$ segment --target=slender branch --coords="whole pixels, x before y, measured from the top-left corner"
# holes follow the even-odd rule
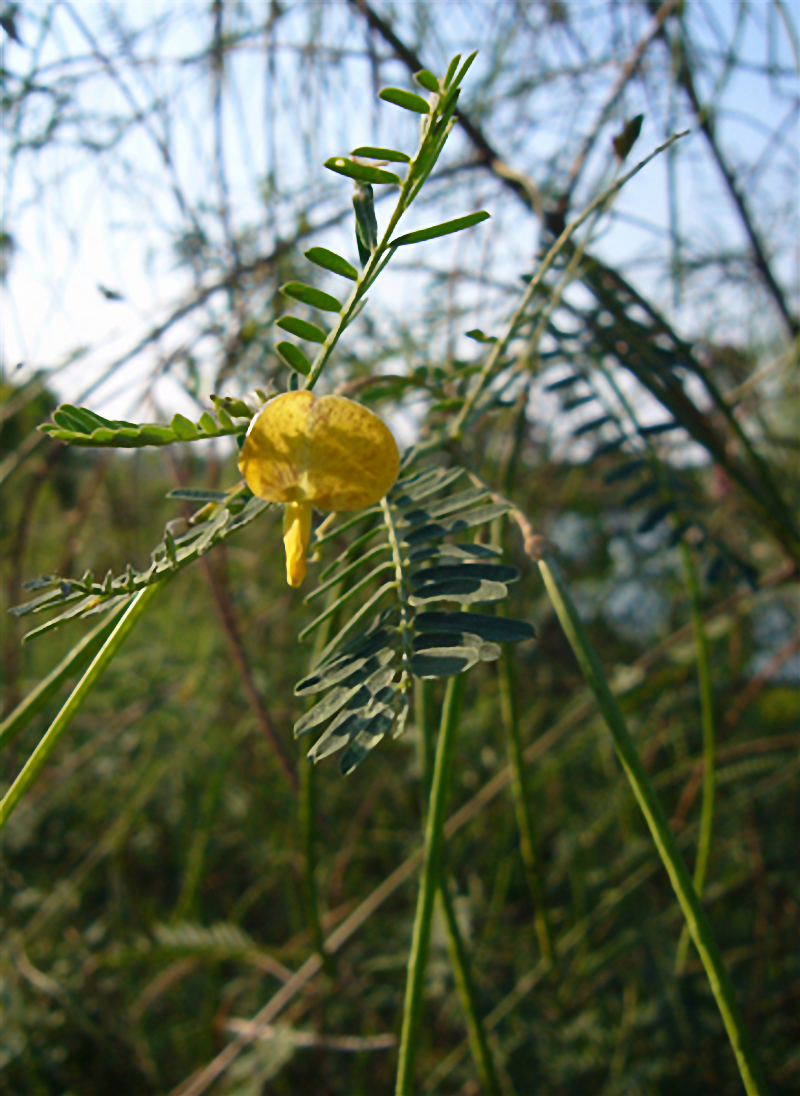
[[[293,761],[266,708],[253,678],[249,662],[239,630],[237,618],[224,581],[217,573],[206,555],[202,555],[199,559],[201,570],[212,594],[228,647],[238,671],[248,702],[259,726],[272,747],[281,772],[292,791],[296,793],[298,788],[298,778]]]
[[[711,848],[716,778],[715,743],[715,721],[707,639],[701,611],[697,574],[689,545],[682,539],[681,550],[684,573],[689,599],[697,665],[697,672],[700,695],[703,753],[702,801],[697,853],[693,881],[698,897],[702,898]],[[684,973],[689,943],[688,926],[684,925],[679,941],[676,959],[676,974],[680,975]]]
[[[746,198],[722,150],[717,138],[712,109],[701,104],[682,37],[674,40],[666,26],[662,25],[658,32],[671,54],[678,45],[680,61],[677,79],[684,90],[736,209],[751,246],[755,266],[764,284],[775,303],[791,335],[796,336],[800,331],[800,320],[791,311],[783,289],[775,278],[770,260],[755,224]],[[653,14],[657,7],[656,0],[648,0],[649,9]]]
[[[498,665],[501,711],[505,732],[511,778],[511,787],[520,841],[520,851],[534,908],[534,924],[542,957],[548,964],[552,964],[554,958],[553,939],[537,848],[538,844],[533,818],[530,810],[528,790],[526,786],[521,739],[510,652],[507,650]]]

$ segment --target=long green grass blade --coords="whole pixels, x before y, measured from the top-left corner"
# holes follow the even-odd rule
[[[767,1089],[727,971],[708,920],[661,804],[634,745],[621,710],[613,695],[567,587],[552,559],[544,558],[538,563],[550,599],[613,738],[618,757],[634,791],[685,917],[690,932],[699,954],[733,1049],[742,1079],[748,1096],[767,1096]]]
[[[30,788],[64,732],[68,727],[108,665],[113,659],[162,584],[158,583],[148,587],[136,595],[59,713],[33,752],[22,770],[0,803],[0,831],[4,827],[15,807]]]

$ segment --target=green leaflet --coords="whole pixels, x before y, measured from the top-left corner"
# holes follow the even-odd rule
[[[445,612],[430,611],[417,614],[415,621],[416,628],[422,632],[438,632],[451,631],[458,633],[465,631],[476,634],[486,641],[517,643],[534,638],[535,630],[528,622],[506,617],[494,616],[464,612]]]
[[[482,579],[465,577],[461,578],[446,579],[421,585],[415,591],[409,598],[409,603],[413,606],[424,606],[436,601],[453,601],[466,605],[475,603],[501,600],[507,596],[507,588],[503,583]]]
[[[376,184],[400,184],[401,180],[396,174],[377,167],[359,163],[344,157],[331,157],[323,164],[326,168],[340,174],[363,183]]]
[[[280,291],[293,299],[324,311],[341,312],[342,304],[334,297],[314,287],[298,282],[289,282],[280,287]]]
[[[280,355],[292,369],[305,376],[309,375],[311,368],[311,362],[301,349],[294,344],[287,341],[282,341],[277,344],[276,349]]]
[[[311,248],[305,252],[305,256],[313,263],[329,271],[354,281],[358,281],[358,271],[347,260],[326,248],[317,246]]]
[[[426,90],[432,93],[438,94],[441,90],[438,80],[434,74],[428,70],[424,69],[414,74],[414,79]]]
[[[391,241],[391,246],[396,247],[423,242],[455,233],[474,226],[489,218],[490,214],[485,211],[480,211],[457,218],[426,229],[410,232]]]
[[[426,115],[430,113],[430,107],[427,101],[418,95],[400,88],[389,87],[384,89],[379,92],[379,97],[383,100],[413,112]]]
[[[320,344],[324,343],[328,333],[323,329],[317,325],[293,316],[284,316],[276,321],[277,326],[284,330],[301,338]]]
[[[374,208],[374,197],[372,186],[368,183],[357,183],[352,200],[356,219],[356,235],[357,245],[362,266],[366,265],[377,245],[377,221]]]
[[[411,163],[411,158],[407,154],[397,150],[371,146],[361,146],[351,151],[351,155],[355,156],[371,158],[390,162]]]

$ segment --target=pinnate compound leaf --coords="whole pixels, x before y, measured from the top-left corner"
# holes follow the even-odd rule
[[[411,157],[406,154],[397,150],[373,146],[360,146],[352,151],[351,155],[355,156],[364,157],[392,162],[405,163],[411,163]]]
[[[289,282],[280,287],[281,292],[293,299],[324,311],[337,312],[341,311],[342,305],[336,298],[314,287],[298,282]]]
[[[317,325],[293,316],[284,316],[276,321],[278,327],[296,336],[322,345],[327,337],[327,332],[322,328]]]
[[[489,218],[490,214],[485,211],[480,211],[445,222],[438,225],[408,233],[390,241],[390,246],[396,247],[423,242],[455,233],[474,226]]]
[[[354,281],[358,281],[358,271],[345,258],[326,248],[318,246],[311,248],[305,252],[305,256],[313,263],[322,268]]]
[[[378,184],[400,184],[401,180],[396,174],[373,166],[360,163],[344,157],[333,157],[324,162],[325,167],[339,174],[363,183]]]
[[[421,114],[430,114],[430,107],[428,102],[419,95],[403,89],[391,87],[379,91],[379,98],[407,110]]]

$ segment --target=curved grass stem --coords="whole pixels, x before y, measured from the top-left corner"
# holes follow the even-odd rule
[[[442,852],[444,836],[443,828],[452,772],[454,749],[463,692],[463,676],[459,675],[448,680],[436,750],[426,822],[424,858],[409,960],[395,1096],[412,1096],[415,1060],[422,1007],[425,971],[429,950],[431,927],[436,894],[440,884]]]
[[[33,752],[0,804],[0,830],[4,827],[14,809],[31,786],[64,732],[68,727],[108,665],[118,653],[123,643],[147,608],[163,583],[159,582],[151,585],[135,595],[114,629],[93,660],[86,672]]]
[[[693,881],[698,896],[702,898],[711,848],[714,813],[716,774],[714,708],[707,639],[701,611],[696,570],[689,546],[681,540],[682,560],[690,603],[691,619],[695,645],[699,691],[700,695],[703,750],[703,770],[701,814],[697,853]],[[688,926],[684,925],[679,941],[676,958],[676,975],[682,975],[688,954],[689,938]]]
[[[620,709],[614,697],[567,588],[554,562],[546,556],[538,562],[549,597],[586,680],[592,690],[601,713],[612,735],[619,759],[642,810],[698,951],[735,1055],[740,1074],[748,1096],[767,1096],[767,1089],[735,996],[734,990],[711,927],[660,802],[636,749]]]
[[[542,957],[548,964],[552,964],[554,959],[553,937],[546,904],[544,887],[539,862],[535,829],[529,806],[529,800],[525,777],[523,755],[514,689],[511,653],[507,651],[498,664],[501,710],[506,737],[508,758],[511,771],[511,786],[519,835],[520,851],[534,908],[534,924]]]

